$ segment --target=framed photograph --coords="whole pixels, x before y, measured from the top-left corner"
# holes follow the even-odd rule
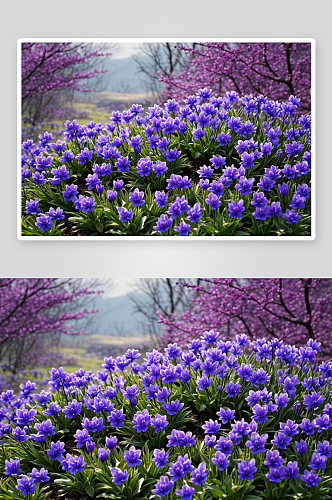
[[[315,240],[315,39],[193,39],[18,39],[18,185],[17,239],[83,240],[144,239],[171,241],[175,239],[219,240]]]

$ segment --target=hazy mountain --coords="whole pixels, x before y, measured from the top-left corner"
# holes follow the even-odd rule
[[[138,67],[133,58],[133,57],[122,59],[106,59],[104,62],[104,69],[107,69],[107,73],[104,74],[99,85],[99,90],[106,91],[130,93],[128,92],[143,92],[147,89],[143,82],[144,76],[138,72]]]
[[[132,303],[127,294],[119,297],[97,297],[95,300],[95,309],[99,309],[99,313],[95,314],[91,328],[91,332],[107,335],[136,335],[140,334],[138,323],[141,319],[139,314],[134,313]]]

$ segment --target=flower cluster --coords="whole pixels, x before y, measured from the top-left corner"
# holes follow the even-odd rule
[[[49,390],[37,393],[35,384],[28,382],[22,386],[24,402],[10,390],[0,393],[1,413],[0,433],[3,443],[5,460],[2,472],[9,479],[0,486],[0,493],[8,494],[18,489],[24,496],[49,487],[40,485],[57,479],[55,484],[64,492],[75,491],[83,495],[84,489],[93,484],[90,497],[96,492],[116,498],[129,498],[139,481],[139,499],[169,495],[190,500],[202,490],[209,496],[226,495],[233,489],[244,490],[238,498],[242,500],[251,488],[271,496],[274,483],[281,483],[291,496],[308,494],[308,488],[317,488],[317,495],[332,495],[331,473],[332,465],[332,362],[317,362],[316,357],[321,351],[320,343],[312,339],[303,347],[290,346],[278,339],[249,341],[244,334],[235,341],[222,341],[217,331],[206,331],[182,350],[176,343],[167,346],[163,353],[153,349],[141,362],[139,350],[130,349],[122,356],[105,358],[101,371],[94,373],[81,369],[69,374],[61,368],[50,370]],[[40,469],[31,468],[31,456],[37,456]],[[202,428],[197,432],[197,421]]]
[[[182,106],[172,98],[162,107],[154,104],[143,117],[144,108],[134,103],[129,110],[113,112],[109,123],[103,125],[92,122],[81,126],[75,120],[65,122],[64,140],[55,140],[51,132],[40,133],[38,145],[31,138],[23,142],[21,167],[23,212],[22,235],[37,235],[86,234],[93,235],[178,235],[182,236],[227,235],[310,235],[311,152],[311,115],[299,115],[300,99],[290,95],[288,102],[273,101],[262,95],[240,97],[234,92],[228,92],[225,98],[214,97],[209,89],[200,89],[196,95],[190,95]]]

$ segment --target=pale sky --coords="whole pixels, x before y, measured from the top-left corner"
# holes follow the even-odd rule
[[[118,43],[119,49],[112,54],[112,59],[122,59],[130,57],[134,54],[137,53],[141,43],[131,43],[127,42],[129,43]]]
[[[116,297],[124,295],[131,291],[131,286],[135,283],[136,279],[132,278],[115,278],[111,280],[113,281],[115,286],[110,290],[105,289],[104,294],[102,294],[106,297]]]

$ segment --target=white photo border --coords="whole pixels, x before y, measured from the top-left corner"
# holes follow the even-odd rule
[[[52,241],[114,241],[125,240],[144,241],[148,240],[159,241],[216,241],[270,241],[307,241],[316,239],[316,40],[312,38],[208,38],[204,37],[192,38],[175,38],[170,38],[18,38],[17,43],[17,166],[17,239],[21,241],[33,240]],[[21,119],[21,43],[34,43],[62,43],[66,42],[87,43],[148,43],[179,42],[188,43],[192,42],[257,43],[261,42],[274,43],[311,43],[311,106],[312,128],[311,135],[312,139],[311,154],[311,234],[307,236],[202,236],[195,237],[181,236],[76,236],[57,236],[22,236],[21,231]]]

